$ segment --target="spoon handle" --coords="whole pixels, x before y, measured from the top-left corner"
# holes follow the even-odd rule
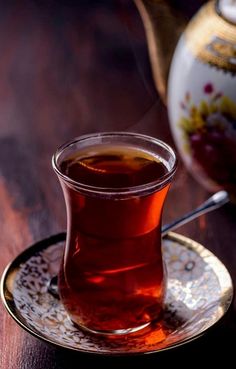
[[[213,195],[201,205],[195,209],[187,213],[178,219],[170,223],[163,226],[162,229],[162,236],[164,236],[170,231],[176,229],[176,228],[185,224],[201,215],[216,209],[229,202],[229,197],[227,192],[225,191],[221,191],[217,192]]]

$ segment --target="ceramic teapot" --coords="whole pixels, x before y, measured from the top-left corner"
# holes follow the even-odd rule
[[[236,201],[236,0],[228,0],[208,1],[197,13],[188,24],[178,41],[174,54],[171,54],[171,43],[165,46],[170,52],[170,71],[168,67],[168,58],[165,65],[162,69],[162,59],[159,61],[160,45],[157,23],[153,23],[155,6],[157,11],[160,4],[167,9],[166,2],[151,0],[136,0],[146,27],[153,70],[158,90],[167,103],[170,124],[174,139],[182,159],[193,176],[210,191],[215,191],[223,188],[229,192],[232,198]],[[172,27],[173,43],[184,28],[184,21],[178,21],[174,31]],[[171,29],[169,21],[168,30],[169,34]]]

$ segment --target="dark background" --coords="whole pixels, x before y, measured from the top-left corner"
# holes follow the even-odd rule
[[[66,222],[64,200],[57,180],[51,168],[51,156],[59,145],[76,136],[97,131],[112,130],[130,130],[158,137],[173,145],[166,110],[157,93],[153,83],[142,22],[132,1],[105,0],[101,1],[0,1],[0,238],[1,244],[0,273],[17,254],[36,241],[65,229]],[[223,320],[201,338],[187,345],[166,352],[135,358],[110,358],[84,355],[56,348],[40,341],[25,332],[9,317],[4,308],[0,305],[0,369],[42,369],[87,368],[97,365],[108,367],[143,365],[153,366],[164,365],[180,365],[186,367],[194,363],[202,365],[224,360],[225,365],[233,361],[236,332],[235,310],[234,305]],[[180,229],[179,231],[201,243],[215,253],[225,264],[236,282],[236,253],[235,206],[229,204],[222,209],[204,216]],[[179,169],[165,206],[164,221],[170,221],[195,207],[210,195],[188,174],[180,161]],[[173,6],[187,18],[194,14],[201,1],[172,1]]]

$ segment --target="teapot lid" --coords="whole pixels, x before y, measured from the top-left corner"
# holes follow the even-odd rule
[[[236,24],[236,0],[218,0],[217,5],[218,10],[219,14],[223,17],[228,21],[234,24]]]

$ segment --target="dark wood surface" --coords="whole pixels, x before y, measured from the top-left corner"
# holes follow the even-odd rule
[[[152,81],[142,23],[132,1],[29,1],[0,1],[0,193],[0,240],[1,246],[0,273],[17,254],[36,241],[65,229],[66,222],[64,200],[56,177],[51,168],[51,157],[57,146],[78,135],[105,130],[128,130],[149,134],[173,144],[169,127],[166,110],[159,98]],[[44,369],[87,368],[97,365],[108,367],[129,367],[137,363],[150,366],[167,365],[174,362],[187,367],[192,364],[186,359],[189,353],[196,364],[223,358],[225,363],[230,362],[235,356],[236,321],[234,304],[224,319],[201,338],[177,349],[149,356],[115,359],[85,355],[56,348],[38,340],[22,330],[9,316],[0,304],[0,369]],[[235,284],[236,280],[236,232],[235,223],[236,207],[228,205],[179,229],[180,232],[198,241],[215,253],[226,264]],[[164,221],[172,220],[201,203],[209,195],[186,171],[180,161],[179,169],[165,205]]]

